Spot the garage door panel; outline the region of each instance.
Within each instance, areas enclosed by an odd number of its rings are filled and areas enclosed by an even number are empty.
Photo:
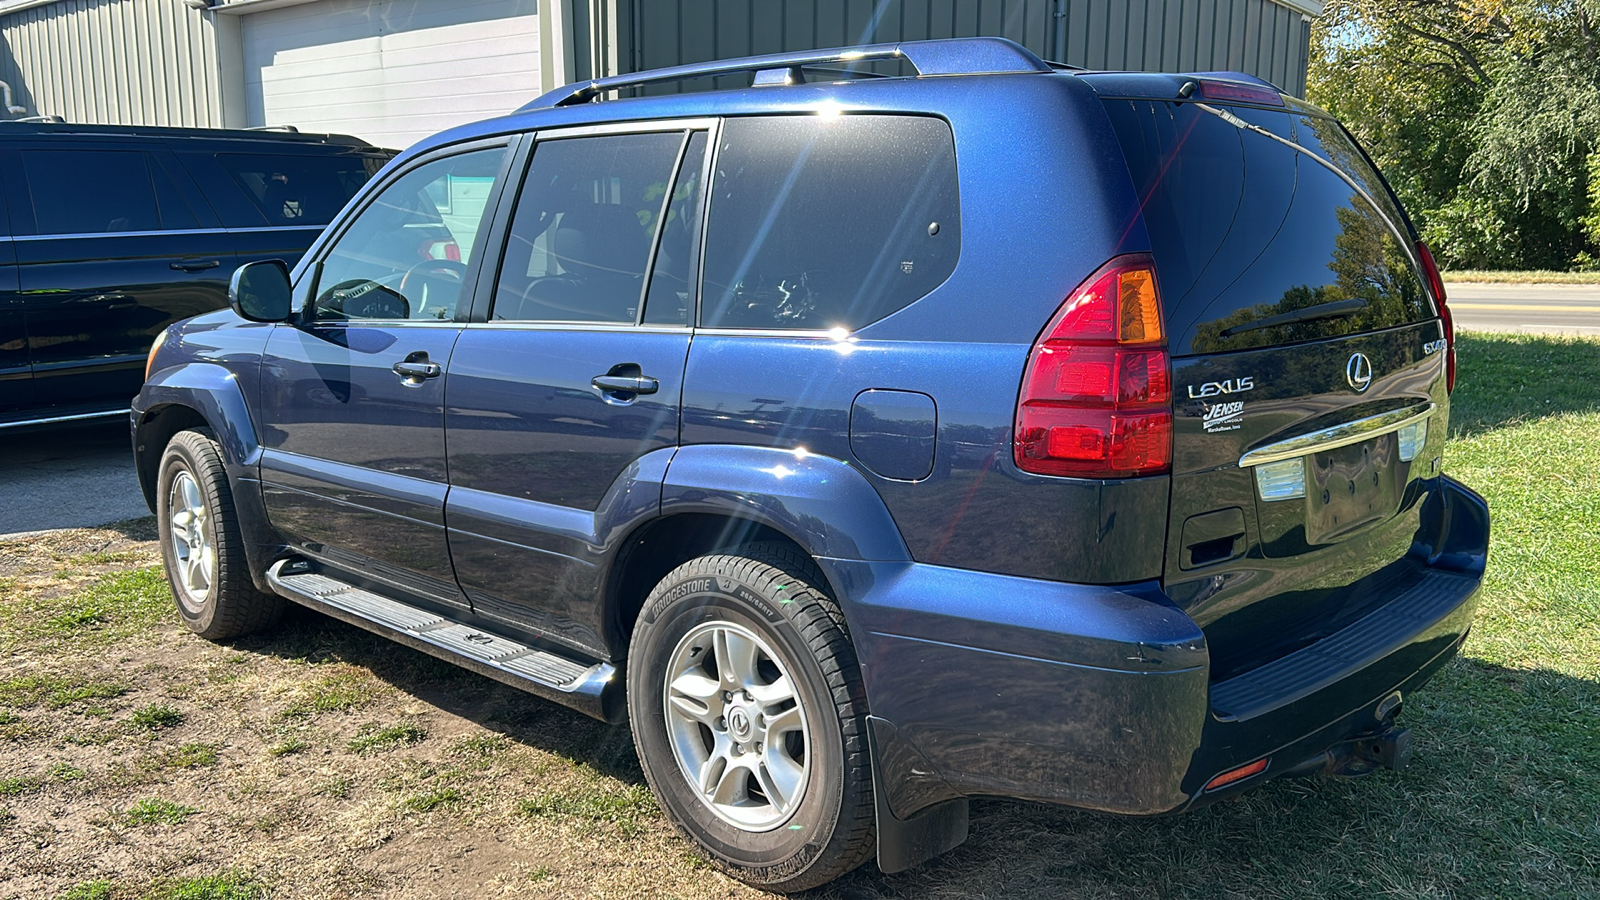
[[[444,0],[322,0],[243,16],[246,106],[251,125],[294,125],[304,130],[348,132],[382,146],[401,148],[429,134],[467,122],[505,114],[539,95],[537,0],[487,0],[459,4]]]

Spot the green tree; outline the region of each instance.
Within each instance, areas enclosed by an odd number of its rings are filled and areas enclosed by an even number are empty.
[[[1600,0],[1332,0],[1315,27],[1308,96],[1343,120],[1376,158],[1444,265],[1459,267],[1565,267],[1600,253],[1600,229],[1588,227],[1600,205],[1593,193],[1592,161],[1600,152],[1600,21]]]

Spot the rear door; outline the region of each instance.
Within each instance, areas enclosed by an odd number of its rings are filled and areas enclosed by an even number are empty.
[[[455,583],[444,530],[444,503],[448,485],[443,410],[453,350],[461,331],[463,285],[473,283],[490,203],[496,198],[508,156],[506,139],[434,153],[400,172],[366,202],[301,273],[295,294],[306,303],[296,322],[275,327],[266,347],[260,408],[262,446],[261,475],[270,521],[299,551],[352,575],[407,592],[414,599],[466,607]],[[446,239],[464,248],[460,259],[434,259],[421,249]]]
[[[1105,102],[1128,161],[1152,245],[1173,360],[1175,404],[1173,482],[1166,568],[1167,591],[1206,631],[1216,679],[1224,679],[1331,634],[1420,576],[1419,566],[1405,559],[1419,525],[1422,500],[1437,474],[1448,406],[1442,326],[1425,288],[1408,227],[1387,190],[1334,120],[1304,112],[1124,98]]]
[[[660,499],[607,493],[642,456],[676,445],[691,309],[710,122],[690,122],[542,134],[535,150],[514,209],[485,321],[468,325],[457,348],[448,389],[447,432],[451,486],[447,515],[456,573],[477,614],[532,631],[589,653],[606,653],[597,595],[600,510],[608,501],[653,509]]]
[[[209,211],[193,209],[169,176],[165,151],[77,140],[19,142],[17,155],[23,190],[7,191],[12,221],[17,224],[16,253],[38,404],[125,406],[142,382],[145,359],[154,337],[174,321],[226,306],[226,283],[234,262],[227,240]]]

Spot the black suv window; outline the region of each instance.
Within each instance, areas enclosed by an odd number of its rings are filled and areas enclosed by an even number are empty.
[[[958,191],[954,145],[949,125],[935,118],[879,115],[811,116],[734,119],[725,124],[707,225],[703,326],[763,329],[857,329],[897,311],[932,291],[953,272],[960,249]]]
[[[139,150],[23,150],[21,154],[39,234],[77,234],[161,230],[162,223],[147,155]]]
[[[495,294],[493,320],[635,323],[643,290],[643,280],[661,211],[684,140],[683,132],[671,132],[583,137],[544,141],[537,146],[514,214]]]
[[[1391,197],[1334,121],[1242,106],[1211,114],[1198,104],[1140,100],[1108,100],[1105,104],[1133,177],[1155,258],[1169,333],[1175,353],[1211,353],[1360,333],[1419,321],[1430,316],[1419,276],[1396,232],[1406,228]],[[1309,153],[1335,165],[1361,187],[1360,191]],[[1313,307],[1335,314],[1307,319],[1296,312]]]
[[[325,225],[386,162],[381,158],[352,156],[240,154],[225,153],[216,155],[216,161],[243,190],[271,225]]]
[[[361,210],[324,256],[312,315],[318,319],[453,319],[467,267],[506,151],[503,147],[468,152],[422,163],[387,185]]]

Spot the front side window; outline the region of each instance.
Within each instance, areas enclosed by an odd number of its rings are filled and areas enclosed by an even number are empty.
[[[536,149],[513,217],[494,298],[492,320],[536,322],[635,323],[644,291],[644,276],[685,134],[670,132],[566,138],[541,142]]]
[[[409,171],[383,189],[356,217],[324,258],[313,307],[314,318],[321,320],[359,319],[452,320],[462,293],[463,279],[506,151],[504,147],[475,151],[431,161]]]
[[[881,115],[808,116],[732,119],[724,126],[708,214],[701,325],[755,329],[858,329],[907,306],[936,288],[953,272],[960,249],[959,201],[954,147],[950,126],[936,118]]]

